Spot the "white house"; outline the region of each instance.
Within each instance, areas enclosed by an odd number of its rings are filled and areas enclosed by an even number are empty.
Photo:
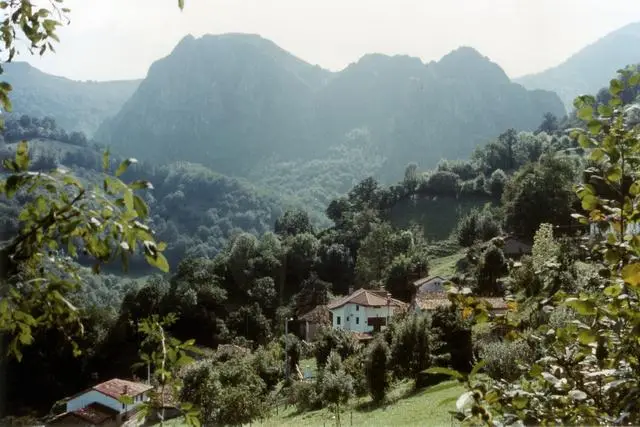
[[[69,398],[66,404],[66,412],[56,417],[50,424],[81,424],[118,426],[123,424],[132,419],[140,405],[149,399],[149,392],[153,387],[143,383],[129,381],[115,378],[92,387]],[[133,401],[129,403],[122,403],[123,397]]]
[[[328,307],[331,313],[332,323],[333,328],[347,330],[359,333],[371,333],[375,331],[379,331],[395,313],[405,308],[408,304],[393,298],[384,291],[359,289],[351,294],[329,303]]]
[[[447,280],[440,276],[432,276],[430,277],[422,278],[414,282],[414,285],[417,293],[445,293],[446,289],[443,284],[447,282]]]

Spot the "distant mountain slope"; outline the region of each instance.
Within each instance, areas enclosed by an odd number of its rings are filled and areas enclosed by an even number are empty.
[[[49,116],[55,118],[56,122],[68,131],[83,131],[90,137],[105,118],[116,114],[125,102],[134,92],[141,80],[101,82],[81,82],[44,73],[24,62],[16,62],[3,65],[4,72],[0,79],[11,83],[13,87],[11,94],[13,106],[13,112],[19,115],[26,114],[35,117],[42,117]]]
[[[582,94],[594,94],[615,75],[617,70],[633,64],[640,63],[640,23],[635,23],[626,26],[609,34],[579,51],[560,65],[537,74],[528,75],[514,80],[530,89],[543,89],[557,92],[569,110],[571,109],[573,101],[576,97]]]
[[[441,157],[467,157],[476,145],[496,136],[506,128],[531,129],[537,126],[546,112],[562,115],[564,110],[560,99],[553,93],[538,91],[532,92],[512,83],[500,68],[471,48],[461,48],[435,63],[423,64],[419,59],[403,56],[367,55],[341,72],[333,73],[303,62],[269,41],[254,35],[230,34],[221,36],[187,37],[180,42],[171,54],[152,65],[147,77],[115,117],[103,123],[95,136],[121,153],[161,162],[179,159],[199,162],[225,174],[248,176],[268,159],[282,161],[323,159],[330,155],[332,147],[343,142],[347,134],[357,128],[369,133],[375,150],[387,159],[379,171],[380,176],[397,177],[408,162],[415,161],[426,167],[434,165]]]

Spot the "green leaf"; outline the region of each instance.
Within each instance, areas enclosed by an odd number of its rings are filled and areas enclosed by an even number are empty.
[[[629,193],[633,196],[638,196],[636,195],[640,194],[640,181],[636,181],[634,182],[633,182],[629,189]]]
[[[161,242],[157,244],[157,250],[161,252],[165,250],[167,248],[167,244],[165,242]]]
[[[106,173],[109,169],[110,161],[110,153],[108,149],[103,153],[102,162],[103,171]],[[106,187],[106,183],[105,181],[105,185]]]
[[[135,164],[138,161],[134,158],[128,158],[121,163],[117,169],[114,176],[118,177],[124,173],[128,168],[131,164]]]
[[[469,375],[472,379],[486,364],[486,360],[482,360],[478,362],[473,366],[472,370]]]
[[[596,146],[591,138],[590,138],[586,135],[582,133],[578,135],[578,142],[581,147],[585,149],[590,149]]]
[[[124,192],[124,203],[126,208],[128,212],[133,213],[135,212],[134,201],[133,192],[130,190],[128,190]]]
[[[578,338],[579,342],[585,345],[587,345],[596,342],[597,338],[596,334],[593,331],[589,330],[583,330],[579,333]]]
[[[432,367],[422,372],[429,374],[438,374],[447,375],[459,380],[464,380],[464,376],[459,372],[455,370],[449,368],[441,367]]]
[[[603,117],[608,118],[612,116],[613,114],[613,109],[609,106],[605,104],[600,104],[598,107],[598,113]]]
[[[593,150],[590,155],[591,160],[596,161],[596,162],[601,160],[604,156],[604,154],[605,154],[603,150],[599,148],[597,148]]]
[[[180,10],[183,10],[184,8],[184,0],[178,0],[178,5]]]
[[[130,188],[134,190],[147,189],[153,189],[153,185],[150,182],[141,180],[137,180],[128,185]]]
[[[17,147],[15,158],[15,162],[18,167],[20,171],[25,171],[29,168],[29,163],[28,146],[26,141],[21,141]]]
[[[594,109],[592,105],[585,105],[577,111],[577,117],[582,120],[587,122],[592,120],[593,118]]]
[[[587,125],[587,126],[589,130],[593,135],[598,135],[602,128],[602,123],[598,120],[591,120]]]
[[[621,294],[623,290],[623,286],[620,284],[614,284],[605,288],[603,292],[606,296],[615,298],[616,297]]]
[[[154,257],[146,252],[145,257],[148,263],[166,273],[170,272],[169,271],[169,266],[168,262],[164,256],[164,255],[158,252]]]
[[[18,190],[24,181],[23,177],[19,175],[10,175],[5,182],[5,186],[4,191],[8,199],[12,198]]]
[[[622,177],[622,171],[619,165],[613,165],[607,172],[607,179],[611,182],[612,182],[616,183],[620,181]]]
[[[634,288],[638,287],[640,284],[640,263],[635,263],[626,265],[622,270],[621,275],[624,281]]]
[[[148,216],[149,211],[147,206],[145,202],[137,195],[133,195],[133,202],[134,208],[139,217],[144,218]]]
[[[624,89],[623,84],[620,80],[616,79],[611,79],[610,84],[609,92],[614,96],[618,95]]]
[[[573,308],[578,314],[583,315],[592,315],[596,314],[596,307],[594,302],[589,300],[582,300],[575,298],[567,298],[564,303],[569,307]]]

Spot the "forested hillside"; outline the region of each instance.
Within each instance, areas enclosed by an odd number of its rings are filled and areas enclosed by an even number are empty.
[[[141,162],[131,166],[124,178],[128,180],[147,180],[153,183],[153,189],[147,190],[144,199],[151,208],[153,224],[159,238],[170,243],[166,253],[168,259],[173,265],[186,256],[215,256],[224,246],[228,238],[240,232],[248,232],[258,235],[272,229],[276,218],[288,207],[295,206],[295,201],[278,196],[271,192],[255,188],[252,184],[219,174],[201,165],[185,162],[175,162],[164,165],[153,165],[147,162]],[[20,138],[29,138],[33,158],[32,171],[47,171],[61,166],[70,169],[85,182],[92,185],[101,185],[100,178],[102,147],[91,147],[79,137],[72,138],[51,119],[41,119],[24,116],[17,120],[7,120],[5,125],[4,140],[1,144],[0,157],[5,158],[12,156]],[[17,210],[26,199],[19,198],[11,200],[0,200],[2,235],[9,236],[17,230],[18,222]],[[141,273],[137,268],[146,266],[134,260],[134,272]]]
[[[185,37],[169,56],[153,64],[146,78],[117,116],[102,125],[95,137],[125,155],[144,156],[155,162],[177,159],[200,162],[222,173],[243,176],[255,176],[255,169],[266,169],[273,162],[322,160],[356,128],[369,133],[373,148],[384,161],[374,175],[386,179],[396,179],[409,161],[417,161],[422,167],[434,166],[441,157],[455,158],[467,156],[473,147],[494,137],[507,127],[530,130],[536,127],[546,111],[563,116],[563,106],[555,94],[540,91],[530,92],[511,82],[501,68],[469,47],[456,50],[437,63],[423,64],[419,59],[400,56],[368,55],[340,72],[332,73],[307,64],[284,51],[271,42],[254,35],[230,34],[221,36]]]
[[[117,113],[128,98],[135,92],[140,80],[102,82],[88,81],[82,82],[47,74],[42,72],[25,62],[15,62],[3,65],[4,70],[3,78],[13,86],[12,94],[13,112],[18,117],[23,114],[38,118],[51,117],[63,128],[70,132],[79,131],[91,136],[105,119]]]
[[[582,49],[557,66],[542,72],[521,77],[514,80],[529,89],[542,89],[556,92],[565,104],[568,110],[572,109],[574,98],[583,94],[595,94],[602,86],[619,69],[631,64],[640,63],[640,23],[634,23],[614,31]]]

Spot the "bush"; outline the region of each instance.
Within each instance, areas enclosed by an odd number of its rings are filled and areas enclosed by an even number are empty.
[[[354,392],[353,387],[353,378],[345,372],[340,356],[337,352],[332,351],[329,356],[322,375],[321,385],[322,401],[333,407],[338,425],[340,424],[340,416],[341,406],[345,405]]]
[[[486,362],[485,369],[486,373],[492,378],[496,380],[503,380],[509,382],[518,378],[522,374],[518,366],[524,362],[531,363],[534,353],[525,341],[519,341],[500,341],[488,342],[482,345],[480,351],[480,358]]]
[[[391,351],[392,361],[392,368],[398,378],[404,378],[408,377],[415,379],[420,372],[431,366],[432,362],[431,346],[432,340],[430,329],[430,319],[425,315],[412,314],[400,321],[393,331]]]
[[[360,345],[351,333],[347,331],[339,329],[335,329],[328,327],[330,328],[323,328],[317,333],[315,348],[315,356],[318,368],[321,369],[327,362],[329,356],[332,351],[336,351],[340,355],[341,359],[345,359],[358,351]]]
[[[368,393],[367,380],[365,373],[365,367],[366,363],[364,351],[359,351],[345,359],[343,364],[346,373],[353,378],[354,395],[358,396],[364,396]]]
[[[462,319],[460,311],[452,306],[450,307],[440,307],[433,312],[431,322],[432,329],[436,340],[442,344],[439,350],[440,355],[447,356],[449,366],[458,371],[467,372],[471,369],[473,356],[472,337],[470,323]]]
[[[376,404],[384,401],[387,392],[390,384],[389,366],[390,364],[390,350],[386,342],[381,339],[377,339],[372,345],[368,354],[366,366],[366,376],[369,393]]]
[[[290,388],[290,394],[292,403],[295,404],[297,410],[300,412],[315,410],[322,408],[322,400],[319,392],[318,391],[318,385],[316,382],[304,381],[295,381]]]

